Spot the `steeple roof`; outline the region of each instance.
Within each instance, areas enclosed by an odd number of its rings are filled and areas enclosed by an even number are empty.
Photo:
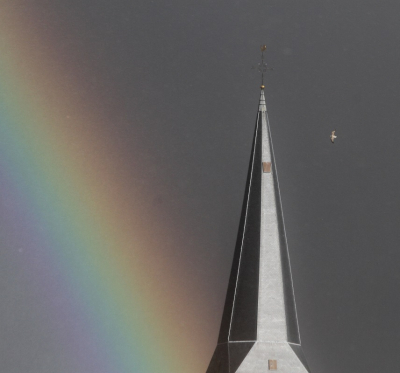
[[[245,192],[234,255],[217,347],[207,373],[266,372],[264,353],[279,347],[289,363],[291,373],[308,371],[300,345],[300,339],[287,243],[275,160],[263,86],[262,85]],[[282,368],[283,358],[279,371],[286,372]],[[263,350],[263,354],[256,352]]]

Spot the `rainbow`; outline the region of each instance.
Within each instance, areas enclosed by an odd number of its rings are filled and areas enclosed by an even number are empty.
[[[196,353],[195,342],[190,335],[176,335],[174,327],[184,315],[177,313],[173,306],[182,302],[181,296],[186,291],[172,260],[162,263],[162,274],[152,269],[153,262],[162,249],[162,239],[155,238],[146,223],[155,217],[157,211],[143,208],[141,191],[126,180],[124,161],[110,135],[113,126],[105,120],[98,108],[104,104],[95,97],[83,98],[75,93],[80,90],[79,81],[70,80],[68,85],[62,84],[63,61],[56,61],[51,52],[51,40],[43,36],[35,23],[34,15],[24,14],[2,0],[3,9],[0,18],[0,190],[8,221],[0,229],[0,244],[7,248],[18,228],[21,259],[32,263],[28,286],[40,290],[41,300],[48,305],[49,325],[67,324],[64,328],[54,327],[54,339],[66,360],[70,359],[85,372],[108,373],[191,373],[204,369],[204,354]],[[140,172],[141,162],[137,160],[128,162]]]

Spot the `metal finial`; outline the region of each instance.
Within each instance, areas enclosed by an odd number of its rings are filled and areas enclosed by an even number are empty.
[[[258,70],[261,74],[262,75],[261,84],[261,89],[264,89],[264,73],[268,70],[274,70],[271,68],[267,67],[267,65],[264,61],[264,53],[267,47],[265,46],[267,45],[263,45],[260,47],[261,53],[261,63],[258,64]]]

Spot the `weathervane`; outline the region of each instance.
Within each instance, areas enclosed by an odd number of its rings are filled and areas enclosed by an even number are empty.
[[[267,63],[264,62],[264,53],[267,47],[265,46],[267,45],[263,45],[260,47],[261,51],[261,63],[258,64],[258,70],[261,74],[262,76],[261,85],[261,89],[263,89],[265,88],[264,83],[264,73],[268,70],[273,70],[273,68],[271,68],[267,67]]]

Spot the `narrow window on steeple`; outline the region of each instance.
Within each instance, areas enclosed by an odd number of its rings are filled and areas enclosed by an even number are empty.
[[[277,360],[268,360],[268,369],[272,371],[275,370],[277,370]]]
[[[263,170],[264,173],[270,173],[271,171],[271,162],[262,162]]]

